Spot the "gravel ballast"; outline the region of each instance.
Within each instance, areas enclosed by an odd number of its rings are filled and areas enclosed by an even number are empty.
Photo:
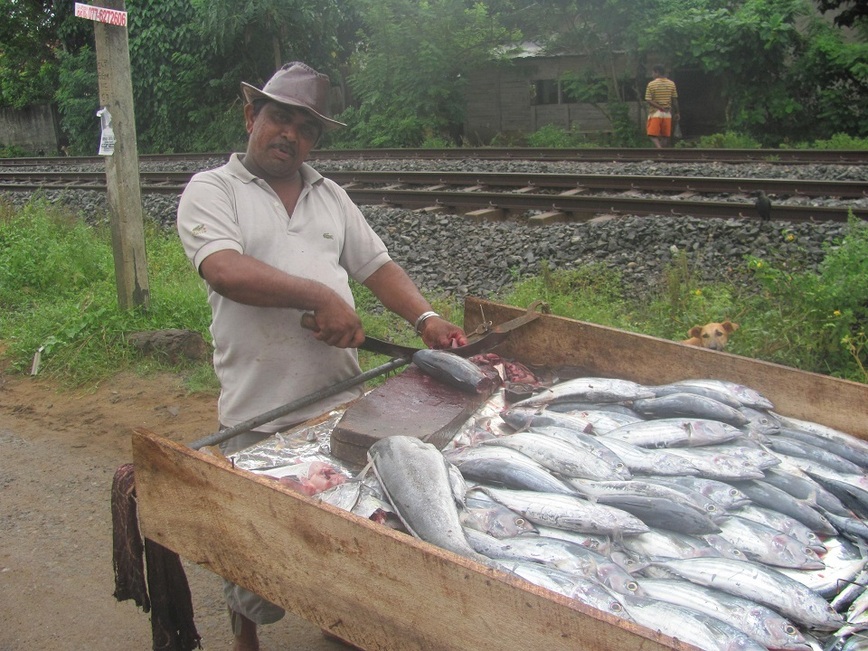
[[[457,215],[362,205],[363,213],[387,244],[394,259],[403,266],[424,292],[433,294],[490,296],[508,289],[516,280],[539,273],[541,263],[558,270],[574,269],[597,263],[621,275],[627,295],[646,295],[656,290],[665,271],[679,252],[686,254],[689,266],[699,282],[751,283],[745,258],[755,256],[773,266],[795,271],[816,269],[825,256],[824,246],[842,238],[847,224],[830,222],[802,223],[772,221],[763,225],[759,220],[735,216],[730,219],[702,219],[679,216],[601,216],[589,222],[531,225],[519,218],[496,222],[480,221]],[[846,165],[803,165],[633,162],[621,163],[535,162],[531,161],[325,160],[314,163],[323,174],[336,170],[432,170],[541,173],[616,174],[659,176],[707,176],[741,178],[796,178],[826,180],[868,180],[868,166]],[[41,193],[50,201],[60,201],[90,220],[106,219],[106,196],[101,192],[52,190]],[[168,228],[173,228],[178,197],[155,194],[143,194],[145,216]],[[818,198],[815,205],[863,206],[868,199],[844,201],[834,198]],[[805,197],[773,197],[773,202],[805,202]],[[218,159],[197,164],[203,170],[223,163]],[[26,193],[8,194],[16,204],[27,200]],[[191,170],[190,164],[176,163],[173,169]],[[172,169],[174,164],[163,164],[158,169]]]

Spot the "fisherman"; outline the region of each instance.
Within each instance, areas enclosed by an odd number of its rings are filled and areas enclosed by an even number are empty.
[[[429,348],[444,348],[468,343],[463,329],[438,316],[403,269],[390,258],[387,248],[340,186],[316,172],[305,160],[324,132],[346,126],[330,117],[327,101],[330,90],[329,78],[301,62],[292,62],[279,69],[261,89],[242,82],[248,143],[245,154],[233,154],[226,165],[194,176],[184,191],[178,209],[178,229],[188,257],[206,282],[212,312],[213,362],[221,386],[217,417],[222,428],[227,428],[361,373],[356,350],[366,336],[355,309],[348,279],[364,284],[387,308],[407,320]],[[225,587],[237,651],[258,650],[257,625],[275,622],[285,614],[281,608],[227,581]],[[358,397],[362,391],[358,386],[264,425],[258,431],[239,434],[220,445],[225,454],[231,454]],[[308,311],[314,315],[316,328],[313,333],[301,327],[301,316]]]

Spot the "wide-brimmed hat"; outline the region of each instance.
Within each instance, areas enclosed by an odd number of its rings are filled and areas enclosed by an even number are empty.
[[[248,103],[263,97],[279,103],[303,108],[313,114],[323,125],[326,130],[333,130],[347,125],[328,117],[329,109],[328,103],[330,88],[330,81],[327,75],[318,72],[306,64],[297,61],[285,64],[269,79],[261,90],[245,82],[241,84],[242,91]]]

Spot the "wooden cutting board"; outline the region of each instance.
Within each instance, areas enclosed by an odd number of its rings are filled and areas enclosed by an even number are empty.
[[[331,433],[331,454],[342,461],[362,467],[367,463],[367,450],[378,440],[395,435],[414,436],[442,448],[466,421],[491,395],[491,391],[478,394],[471,394],[452,387],[420,371],[416,366],[410,365],[403,372],[388,379],[384,383],[349,406]]]

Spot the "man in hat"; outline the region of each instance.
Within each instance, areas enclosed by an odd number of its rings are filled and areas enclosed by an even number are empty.
[[[217,413],[222,427],[232,426],[360,373],[356,350],[365,335],[350,292],[349,278],[367,286],[386,307],[410,322],[427,346],[443,348],[468,342],[462,329],[437,315],[402,268],[389,258],[388,250],[343,189],[304,162],[324,131],[346,126],[328,116],[329,78],[301,62],[292,62],[279,69],[262,89],[242,83],[248,144],[245,154],[233,154],[226,166],[194,175],[180,199],[177,227],[187,255],[206,283],[212,312],[213,362],[221,387]],[[238,651],[258,649],[257,625],[278,621],[284,610],[227,581],[226,591]],[[363,389],[356,387],[262,426],[258,431],[240,434],[221,445],[228,455],[360,396]],[[300,318],[307,312],[314,314],[316,330],[303,329]]]

